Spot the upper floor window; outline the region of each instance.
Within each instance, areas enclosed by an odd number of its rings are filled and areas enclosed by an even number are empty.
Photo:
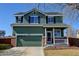
[[[50,24],[54,23],[54,17],[52,17],[48,16],[47,19],[47,23]]]
[[[63,16],[55,16],[55,23],[62,23],[63,22],[62,17]]]
[[[40,21],[38,16],[30,16],[29,23],[32,24],[38,24]]]
[[[16,23],[23,23],[23,16],[16,16]]]

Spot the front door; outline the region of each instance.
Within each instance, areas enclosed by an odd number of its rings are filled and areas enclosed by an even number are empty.
[[[53,44],[53,38],[52,35],[53,37],[52,33],[53,35],[52,31],[47,31],[47,44]]]

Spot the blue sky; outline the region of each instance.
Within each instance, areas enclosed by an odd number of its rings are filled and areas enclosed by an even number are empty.
[[[12,23],[15,23],[15,18],[13,14],[17,13],[17,12],[25,12],[32,9],[32,8],[37,8],[37,6],[38,4],[15,4],[13,3],[11,4],[10,2],[9,4],[4,4],[2,3],[2,4],[0,4],[0,30],[5,30],[6,31],[6,34],[8,36],[8,35],[12,35],[12,28],[11,28],[11,25]],[[44,8],[44,4],[40,4],[40,7],[39,8],[40,10],[42,10],[42,11],[53,11],[53,12],[62,12],[61,8],[60,8],[61,6],[55,5],[54,3],[53,6],[52,6],[48,4],[46,5],[46,7]],[[79,28],[78,25],[79,25],[79,23],[74,23],[74,24],[72,24],[73,28],[78,29]],[[64,18],[65,20],[64,20],[65,23],[68,23],[68,21],[67,20],[72,19],[68,16]],[[66,16],[66,15],[65,16]],[[72,18],[73,19],[73,18]]]

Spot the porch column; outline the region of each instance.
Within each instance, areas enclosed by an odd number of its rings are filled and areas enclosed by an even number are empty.
[[[54,27],[53,29],[53,43],[55,46],[55,38],[54,31]]]
[[[68,35],[69,31],[68,30],[69,26],[67,29],[67,44],[69,47],[69,42],[68,37],[69,37]]]
[[[45,27],[45,46],[47,43],[47,32]]]

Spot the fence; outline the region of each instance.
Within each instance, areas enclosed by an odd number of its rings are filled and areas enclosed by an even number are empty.
[[[12,44],[10,45],[15,46],[15,38],[11,37],[4,37],[2,38],[1,36],[0,40],[0,44]]]
[[[79,47],[79,38],[71,38],[70,36],[69,41],[69,45],[71,46],[75,46]]]

